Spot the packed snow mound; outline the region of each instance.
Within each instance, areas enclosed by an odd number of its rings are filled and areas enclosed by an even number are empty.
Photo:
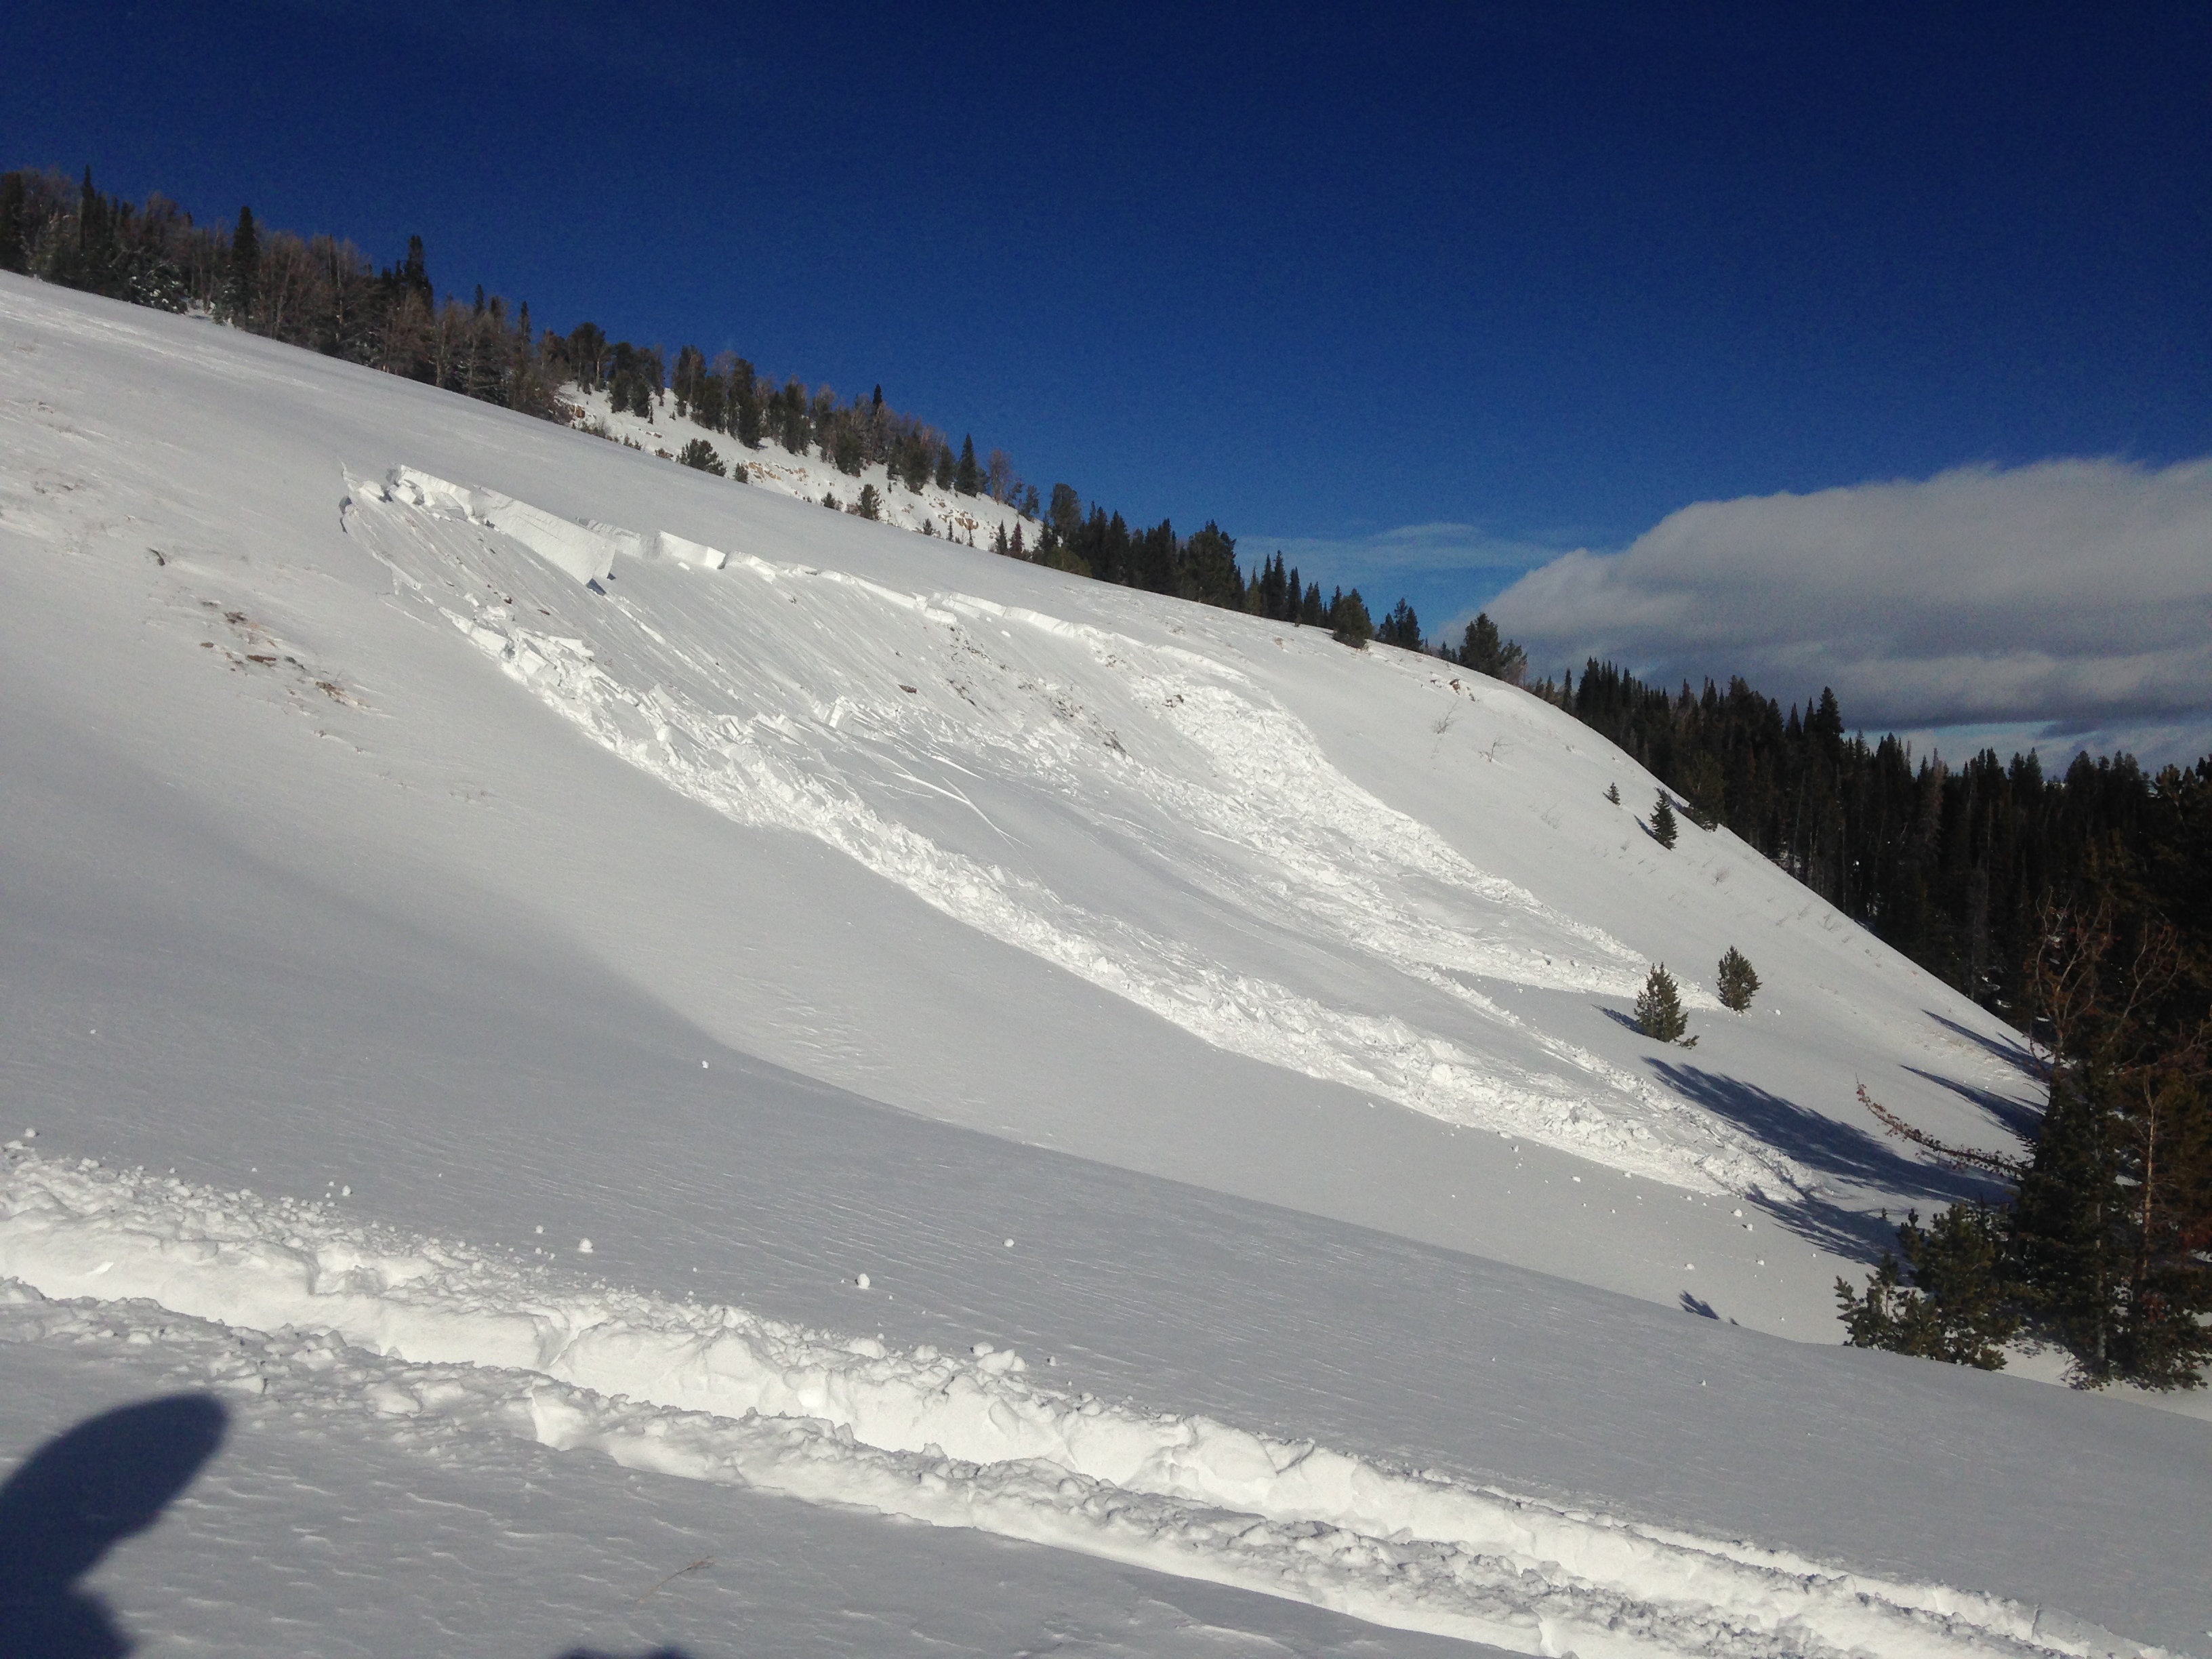
[[[1153,1413],[1043,1387],[1018,1354],[979,1344],[965,1357],[798,1328],[729,1307],[669,1302],[437,1240],[395,1237],[314,1204],[205,1189],[172,1178],[49,1164],[17,1150],[0,1178],[0,1274],[31,1288],[9,1297],[46,1339],[67,1338],[88,1316],[38,1298],[121,1304],[149,1340],[168,1340],[167,1315],[234,1332],[237,1388],[311,1388],[361,1398],[390,1416],[491,1415],[550,1447],[597,1449],[630,1466],[1000,1534],[1324,1606],[1382,1624],[1483,1641],[1517,1652],[1616,1659],[1670,1656],[2156,1656],[2064,1613],[1943,1587],[1836,1571],[1786,1553],[1620,1520],[1248,1431],[1200,1415]]]
[[[1601,927],[1565,915],[1515,882],[1475,867],[1433,831],[1346,778],[1297,718],[1248,675],[1216,658],[959,592],[902,592],[854,574],[702,548],[665,533],[571,525],[489,491],[398,468],[383,483],[350,479],[343,507],[347,531],[391,568],[399,592],[434,608],[512,678],[624,760],[742,823],[811,835],[957,920],[1119,995],[1224,1049],[1347,1085],[1455,1123],[1508,1133],[1697,1190],[1787,1194],[1807,1184],[1790,1159],[1621,1067],[1521,1020],[1481,985],[1632,999],[1647,964]],[[1444,993],[1468,1018],[1465,1035],[1349,1007],[1240,960],[1239,940],[1311,939]],[[1117,867],[1121,884],[1085,881],[1101,862]],[[1709,992],[1687,985],[1691,1006],[1717,1009]]]

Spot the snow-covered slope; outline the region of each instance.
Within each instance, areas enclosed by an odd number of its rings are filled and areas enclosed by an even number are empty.
[[[1876,1213],[1958,1190],[1861,1122],[1856,1082],[1951,1139],[2011,1145],[2031,1095],[2008,1035],[1719,833],[1662,852],[1635,821],[1653,783],[1554,709],[1425,659],[1083,582],[203,325],[0,279],[0,652],[5,1109],[36,1127],[0,1179],[0,1272],[23,1284],[0,1366],[78,1367],[88,1398],[161,1363],[344,1442],[387,1480],[391,1423],[420,1425],[425,1465],[514,1468],[501,1438],[605,1450],[630,1466],[985,1530],[1521,1651],[2104,1651],[2094,1626],[2185,1649],[2212,1623],[2190,1495],[2212,1471],[2201,1424],[2028,1382],[1833,1349],[1829,1286],[1884,1231]],[[929,1575],[890,1527],[867,1535],[916,1618],[990,1596],[991,1555]],[[1698,1047],[1656,1049],[1624,1017],[1650,961],[1685,979]],[[179,1637],[238,1648],[242,1605],[150,1589]],[[1725,1015],[1702,985],[1733,943],[1765,981],[1753,1014]],[[1244,1611],[1226,1623],[1304,1652],[1364,1637]],[[1108,1643],[1115,1591],[1086,1579],[1077,1639]],[[1171,1651],[1186,1626],[1130,1614],[1137,1650]],[[791,1649],[840,1650],[793,1601]]]

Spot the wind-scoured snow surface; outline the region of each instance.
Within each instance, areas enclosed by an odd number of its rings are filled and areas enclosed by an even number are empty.
[[[2063,1614],[1948,1588],[1836,1572],[1781,1552],[1648,1527],[1256,1434],[1202,1417],[1158,1413],[1036,1386],[1020,1355],[982,1343],[968,1357],[794,1328],[732,1308],[671,1302],[577,1283],[435,1241],[396,1238],[354,1226],[318,1206],[212,1193],[172,1179],[56,1167],[16,1153],[0,1191],[0,1271],[52,1299],[94,1295],[258,1334],[244,1378],[257,1390],[313,1379],[322,1391],[361,1392],[380,1413],[494,1415],[550,1447],[602,1450],[623,1465],[854,1506],[941,1526],[969,1527],[1320,1605],[1370,1620],[1540,1655],[2090,1655],[2154,1653]]]
[[[118,1547],[98,1581],[146,1651],[548,1653],[578,1642],[720,1652],[1431,1652],[1467,1639],[1528,1653],[2206,1652],[2205,1428],[2129,1402],[1835,1346],[1832,1281],[1864,1273],[1899,1213],[1972,1188],[1872,1132],[1856,1083],[1948,1140],[2014,1149],[2032,1126],[2036,1079],[2012,1036],[1719,832],[1661,850],[1639,823],[1656,785],[1554,708],[1430,659],[1104,586],[844,514],[641,453],[219,329],[0,279],[0,1131],[20,1133],[0,1185],[0,1457],[15,1458],[135,1388],[207,1388],[231,1401],[238,1432],[154,1533]],[[1699,1046],[1662,1049],[1632,1030],[1632,996],[1655,960],[1682,981]],[[1733,944],[1765,981],[1749,1014],[1722,1013],[1704,986]]]

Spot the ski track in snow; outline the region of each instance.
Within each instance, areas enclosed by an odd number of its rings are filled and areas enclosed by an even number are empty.
[[[1049,962],[1228,1051],[1344,1085],[1447,1121],[1525,1137],[1631,1172],[1699,1190],[1793,1195],[1813,1183],[1788,1157],[1589,1050],[1540,1033],[1465,982],[1467,977],[1625,1000],[1639,989],[1644,964],[1607,933],[1562,915],[1515,884],[1474,868],[1424,824],[1388,806],[1337,771],[1302,724],[1232,666],[1197,653],[968,596],[904,594],[849,574],[727,554],[670,535],[571,521],[508,497],[401,467],[382,483],[348,478],[346,528],[391,569],[400,591],[435,609],[514,679],[629,763],[740,823],[811,835],[965,925]],[[1001,781],[1053,797],[1085,832],[1137,856],[1173,845],[1172,866],[1231,927],[1293,939],[1317,933],[1448,995],[1539,1063],[1469,1049],[1397,1017],[1346,1009],[1219,961],[1199,945],[1069,901],[1044,882],[945,842],[956,832],[1009,856],[1012,839],[975,797]],[[712,577],[641,606],[613,577],[623,560]],[[1102,684],[1115,706],[1089,708],[1076,687]],[[1718,1006],[1701,987],[1683,985],[1691,1006]],[[1143,731],[1139,759],[1121,736]]]
[[[272,1395],[297,1408],[494,1428],[561,1449],[592,1448],[628,1466],[1005,1535],[1325,1607],[1378,1624],[1486,1642],[1517,1652],[1609,1659],[1657,1656],[2160,1656],[2069,1616],[1964,1590],[1853,1575],[1778,1551],[1558,1507],[1434,1473],[1395,1470],[1313,1444],[1269,1439],[1199,1416],[1158,1414],[1040,1387],[1018,1355],[980,1346],[968,1357],[799,1329],[722,1306],[672,1303],[447,1241],[398,1237],[315,1204],[193,1188],[173,1178],[45,1162],[11,1144],[0,1180],[0,1340],[112,1339],[168,1344],[220,1388]]]

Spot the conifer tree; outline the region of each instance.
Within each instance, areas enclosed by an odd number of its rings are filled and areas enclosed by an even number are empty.
[[[2212,1168],[2204,1107],[2212,1090],[2212,1023],[2188,987],[2191,962],[2179,934],[2164,921],[2123,922],[2110,893],[2074,915],[2050,907],[2040,927],[2045,945],[2027,980],[2033,1006],[2050,1041],[2051,1091],[2032,1159],[2020,1172],[2011,1219],[2013,1259],[2033,1324],[2070,1350],[2079,1382],[2095,1388],[2118,1379],[2158,1389],[2202,1387],[2202,1370],[2212,1358],[2212,1267],[2204,1261],[2204,1192]]]
[[[1376,636],[1381,642],[1414,651],[1422,650],[1423,640],[1417,614],[1407,600],[1401,597],[1377,629]]]
[[[605,331],[591,322],[577,324],[566,338],[565,348],[570,369],[580,389],[587,392],[606,389],[610,348]],[[419,251],[419,238],[410,243],[410,265],[413,264],[416,253]]]
[[[685,466],[725,477],[727,470],[713,445],[704,439],[695,438],[688,441],[678,458],[680,463]]]
[[[432,284],[428,276],[422,238],[418,234],[410,236],[407,254],[398,275],[403,292],[417,296],[426,309],[434,303],[434,296]]]
[[[241,207],[230,246],[228,282],[226,291],[226,307],[232,320],[243,324],[251,318],[258,285],[259,250],[258,232],[250,207]]]
[[[960,495],[974,496],[979,493],[981,484],[981,477],[971,435],[964,438],[952,481],[952,489]]]
[[[1356,587],[1349,592],[1337,592],[1333,597],[1328,611],[1328,621],[1333,637],[1340,642],[1364,650],[1374,635],[1373,622]]]
[[[851,510],[859,516],[870,520],[879,520],[881,514],[881,495],[872,483],[864,483],[857,500]]]
[[[1878,1348],[1993,1370],[2004,1366],[2003,1346],[2021,1325],[2015,1298],[2007,1283],[2003,1259],[2004,1224],[2002,1213],[1974,1202],[1961,1202],[1938,1214],[1929,1227],[1922,1228],[1916,1211],[1897,1229],[1904,1262],[1887,1251],[1861,1293],[1840,1276],[1836,1280],[1837,1299],[1848,1346]]]
[[[1635,1015],[1638,1030],[1646,1036],[1661,1042],[1674,1043],[1682,1042],[1687,1030],[1687,1018],[1681,1008],[1677,985],[1662,964],[1655,964],[1650,969],[1645,984],[1636,1000]]]
[[[1462,665],[1480,673],[1519,685],[1526,672],[1526,653],[1517,643],[1502,639],[1495,623],[1484,613],[1466,626],[1459,657]]]
[[[0,176],[0,270],[21,272],[26,269],[24,239],[29,196],[23,173],[14,170]]]
[[[1234,539],[1221,531],[1218,524],[1210,520],[1178,550],[1175,547],[1172,529],[1164,523],[1159,532],[1165,543],[1171,565],[1179,565],[1179,578],[1172,585],[1174,590],[1201,603],[1241,610],[1243,602],[1243,575],[1236,558]]]
[[[1609,783],[1606,794],[1607,799],[1614,805],[1619,805],[1622,800],[1616,783]]]
[[[673,371],[671,387],[677,402],[678,418],[689,417],[699,402],[701,387],[707,375],[706,363],[703,353],[695,345],[686,344],[679,349]]]
[[[1759,979],[1749,961],[1734,946],[1730,946],[1719,961],[1717,975],[1717,994],[1723,1006],[1735,1012],[1741,1013],[1748,1009],[1760,986]]]
[[[1663,848],[1671,849],[1677,844],[1678,827],[1665,791],[1658,793],[1651,815],[1650,828],[1654,837]]]

